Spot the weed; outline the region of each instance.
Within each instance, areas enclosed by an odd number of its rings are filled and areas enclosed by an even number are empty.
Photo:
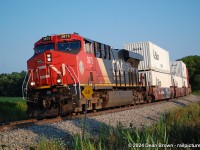
[[[41,136],[39,140],[39,142],[35,149],[40,150],[64,150],[66,149],[66,145],[63,140],[59,138],[49,139],[47,137],[43,136]]]

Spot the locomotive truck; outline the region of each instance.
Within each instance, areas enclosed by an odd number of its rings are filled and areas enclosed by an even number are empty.
[[[156,100],[176,97],[175,92],[175,86],[169,87],[170,96],[166,97],[165,89],[160,88],[157,86],[153,86],[148,84],[147,78],[145,73],[139,73],[138,68],[139,62],[144,60],[143,56],[137,53],[123,49],[114,49],[110,46],[84,37],[76,33],[72,34],[61,34],[42,37],[42,38],[34,44],[34,54],[27,62],[27,75],[23,85],[23,90],[26,96],[29,114],[34,117],[44,117],[50,115],[64,115],[74,113],[82,112],[86,109],[95,111],[101,109],[126,105],[130,105],[139,104],[145,102],[151,102],[152,100]],[[86,100],[82,94],[83,88],[89,84],[93,91],[92,96]]]

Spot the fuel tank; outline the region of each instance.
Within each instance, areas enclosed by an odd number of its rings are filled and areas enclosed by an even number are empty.
[[[133,102],[133,92],[131,91],[110,91],[107,93],[107,97],[106,99],[103,103],[103,107],[105,108],[119,106],[130,104]]]

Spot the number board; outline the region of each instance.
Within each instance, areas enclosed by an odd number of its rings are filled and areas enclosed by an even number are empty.
[[[87,85],[82,92],[82,93],[86,99],[90,98],[91,97],[93,93],[93,89],[91,87]]]
[[[51,41],[51,36],[45,36],[47,37],[43,37],[42,40],[43,41]]]
[[[60,37],[62,39],[67,39],[71,38],[71,35],[69,34],[61,34]]]

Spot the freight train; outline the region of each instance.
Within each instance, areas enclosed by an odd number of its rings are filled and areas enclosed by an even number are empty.
[[[155,71],[151,72],[151,68],[148,70],[143,70],[139,69],[140,62],[145,62],[146,58],[141,54],[129,49],[114,49],[110,46],[84,37],[76,33],[72,34],[60,34],[43,37],[34,44],[34,54],[27,62],[27,75],[22,86],[23,92],[26,96],[29,114],[34,117],[44,117],[50,115],[63,115],[82,112],[86,109],[94,111],[106,108],[138,104],[147,102],[151,102],[155,100],[167,99],[187,95],[190,93],[190,86],[176,87],[174,79],[175,73],[173,76],[165,72],[174,82],[174,84],[163,87],[159,80],[155,79],[158,84],[153,83],[150,78],[154,77]],[[88,85],[92,88],[93,92],[92,96],[86,99],[83,95],[82,92],[87,85]],[[157,56],[156,52],[153,52],[155,57]],[[188,75],[186,77],[188,80]]]

